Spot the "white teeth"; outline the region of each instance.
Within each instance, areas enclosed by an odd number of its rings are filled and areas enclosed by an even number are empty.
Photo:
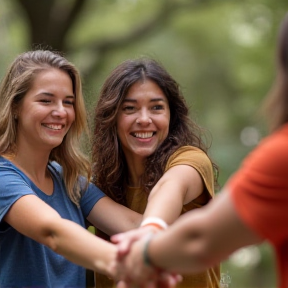
[[[50,124],[43,124],[43,126],[44,126],[51,129],[55,130],[59,130],[62,129],[62,125]]]
[[[134,136],[138,138],[149,138],[153,136],[153,132],[146,132],[144,133],[134,133]]]

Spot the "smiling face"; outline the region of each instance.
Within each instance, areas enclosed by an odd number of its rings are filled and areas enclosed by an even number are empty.
[[[157,148],[161,145],[166,138],[169,131],[170,111],[168,101],[163,92],[156,83],[150,80],[145,80],[144,82],[139,81],[132,85],[119,109],[117,116],[117,133],[123,149],[126,159],[130,159],[145,158],[154,153]]]
[[[58,69],[50,68],[39,73],[36,76],[31,87],[26,94],[17,110],[18,123],[17,130],[17,146],[30,147],[38,150],[43,148],[51,150],[61,144],[65,136],[75,119],[74,103],[75,97],[73,92],[72,81],[68,74],[63,71]]]

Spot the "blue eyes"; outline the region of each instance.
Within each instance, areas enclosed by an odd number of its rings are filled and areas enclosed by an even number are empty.
[[[74,105],[74,101],[70,101],[66,100],[68,101],[64,101],[64,103],[70,105]]]

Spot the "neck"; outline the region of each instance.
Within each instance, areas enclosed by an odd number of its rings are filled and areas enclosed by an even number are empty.
[[[51,151],[41,151],[37,150],[31,151],[33,150],[17,148],[17,152],[13,155],[3,155],[8,159],[16,166],[20,169],[32,180],[36,182],[41,182],[48,177],[50,177],[48,172],[47,169],[47,165],[49,160],[49,156]]]
[[[141,185],[141,176],[143,175],[144,171],[144,166],[143,162],[139,163],[140,162],[134,162],[130,160],[131,161],[127,161],[128,169],[128,174],[129,172],[128,179],[128,185],[132,187],[140,187]]]

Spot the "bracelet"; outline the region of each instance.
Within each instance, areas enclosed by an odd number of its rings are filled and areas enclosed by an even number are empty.
[[[158,217],[146,217],[148,218],[144,219],[140,225],[140,227],[145,227],[143,226],[151,225],[157,227],[157,228],[162,230],[166,230],[168,227],[167,223],[165,221]]]
[[[149,266],[155,267],[155,266],[152,261],[148,253],[149,245],[154,235],[155,234],[150,234],[147,239],[144,246],[143,253],[143,260],[146,265]]]
[[[147,223],[149,224],[144,224],[146,225],[139,227],[141,228],[148,227],[148,226],[156,228],[158,230],[163,230],[163,227],[160,225],[156,223]]]

